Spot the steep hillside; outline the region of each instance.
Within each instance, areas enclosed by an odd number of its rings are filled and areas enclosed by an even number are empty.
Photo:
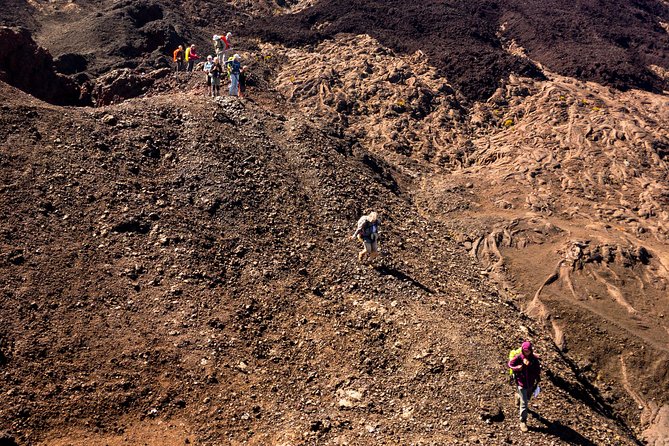
[[[429,56],[431,64],[470,100],[487,99],[510,74],[542,79],[542,67],[559,74],[624,89],[637,88],[657,92],[668,89],[669,6],[661,0],[643,0],[630,3],[611,0],[586,0],[567,5],[555,1],[449,2],[427,0],[409,4],[397,1],[376,0],[327,2],[283,0],[213,2],[205,0],[174,1],[170,0],[113,1],[61,0],[21,0],[9,4],[0,11],[0,25],[23,26],[30,30],[39,44],[50,50],[61,73],[73,76],[81,84],[114,69],[132,68],[144,72],[169,66],[171,52],[180,44],[196,43],[201,52],[210,52],[212,33],[233,32],[235,50],[255,50],[257,39],[292,46],[310,45],[332,39],[339,34],[367,34],[397,53],[409,55],[419,50]],[[504,50],[511,44],[526,48],[530,60]]]
[[[361,36],[326,42],[310,50],[265,48],[288,59],[278,77],[278,89],[292,102],[326,125],[339,125],[370,149],[419,183],[412,194],[421,214],[440,219],[457,233],[456,237],[498,282],[508,296],[518,300],[527,313],[547,324],[557,345],[575,359],[630,422],[655,423],[666,433],[667,375],[667,315],[666,174],[665,147],[669,147],[669,103],[666,96],[634,91],[625,93],[546,72],[548,81],[509,77],[487,102],[470,108],[421,53],[401,58],[369,37]],[[644,372],[629,374],[629,366]]]
[[[190,94],[174,94],[132,101],[107,109],[63,110],[28,98],[5,86],[0,126],[11,135],[2,146],[2,323],[3,387],[7,389],[0,418],[20,444],[113,444],[145,442],[161,431],[166,443],[239,444],[524,443],[517,435],[515,410],[504,364],[505,353],[522,338],[534,338],[545,364],[544,396],[537,399],[532,444],[635,444],[624,424],[615,420],[609,406],[533,322],[501,295],[437,219],[417,213],[410,198],[415,184],[348,138],[329,134],[296,114],[277,115],[252,102],[214,101]],[[384,257],[375,266],[355,263],[356,245],[348,239],[357,217],[368,208],[378,209],[384,220]]]
[[[0,235],[0,445],[243,444],[548,444],[665,446],[669,439],[669,274],[667,160],[669,149],[669,11],[666,1],[582,1],[566,6],[553,1],[435,2],[276,0],[215,2],[158,0],[124,1],[34,0],[10,2],[0,12],[0,25]],[[202,73],[172,73],[170,55],[175,45],[195,42],[206,55],[212,33],[233,32],[233,45],[250,71],[248,98],[205,98]],[[534,340],[545,364],[545,378],[528,435],[520,435],[505,363],[509,349],[528,337]],[[357,244],[349,238],[360,215],[374,208],[382,215],[382,259],[370,265],[356,262]]]

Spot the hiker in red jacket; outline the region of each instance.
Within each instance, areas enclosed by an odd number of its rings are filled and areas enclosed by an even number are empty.
[[[214,49],[216,54],[216,57],[222,66],[225,64],[226,60],[225,56],[227,51],[231,48],[230,41],[232,33],[228,32],[225,36],[214,35],[213,38]]]
[[[192,73],[195,61],[199,59],[200,57],[196,54],[195,49],[195,45],[193,44],[186,49],[185,58],[187,65],[187,71]]]
[[[534,353],[532,343],[526,340],[521,346],[521,353],[517,355],[508,362],[508,366],[512,370],[515,383],[517,387],[519,403],[520,425],[521,432],[528,432],[527,424],[528,406],[529,401],[537,388],[540,380],[541,366],[539,359]]]

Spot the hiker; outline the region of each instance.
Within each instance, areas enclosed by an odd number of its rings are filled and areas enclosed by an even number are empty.
[[[213,42],[214,48],[216,55],[216,57],[219,61],[219,63],[224,64],[226,60],[225,57],[225,53],[230,47],[230,40],[232,33],[228,32],[225,36],[213,35]]]
[[[196,60],[200,59],[199,58],[195,51],[195,45],[193,44],[186,49],[185,56],[185,60],[187,64],[187,71],[192,73],[195,61]]]
[[[508,362],[508,366],[512,371],[515,384],[517,388],[517,399],[519,403],[520,429],[523,433],[529,431],[527,426],[528,404],[530,399],[533,395],[538,386],[540,379],[541,366],[539,358],[534,354],[531,342],[526,341],[521,344],[521,352],[516,355]]]
[[[247,76],[247,68],[246,66],[242,66],[240,70],[239,79],[239,98],[244,97],[246,90]]]
[[[241,57],[239,54],[235,54],[234,56],[228,59],[226,65],[227,70],[230,77],[230,81],[229,92],[230,96],[238,96],[239,92],[239,78],[241,67]]]
[[[184,71],[183,70],[184,66],[184,53],[183,46],[179,45],[177,49],[174,51],[173,55],[173,59],[175,63],[175,67],[176,72]]]
[[[220,85],[223,69],[220,63],[216,60],[215,60],[209,72],[209,75],[211,79],[212,97],[216,97],[220,95]]]
[[[210,72],[214,64],[212,55],[208,55],[207,57],[207,61],[204,63],[203,70],[205,74],[206,78],[207,94],[207,96],[213,96],[213,92],[211,79]]]
[[[362,261],[366,253],[369,256],[370,260],[376,258],[378,255],[378,236],[380,223],[376,212],[370,212],[369,214],[360,218],[357,224],[357,228],[351,238],[360,240],[363,244],[363,249],[358,254],[358,260]]]

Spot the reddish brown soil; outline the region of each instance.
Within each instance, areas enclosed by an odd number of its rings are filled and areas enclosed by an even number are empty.
[[[667,96],[619,91],[559,76],[565,74],[622,88],[666,89],[667,3],[584,3],[567,11],[550,2],[343,2],[329,3],[275,2],[141,1],[48,1],[13,2],[0,12],[1,23],[23,25],[56,56],[55,69],[71,75],[102,108],[50,106],[0,81],[0,440],[0,445],[245,444],[423,444],[632,445],[644,438],[661,446],[668,434],[666,290],[668,286]],[[250,100],[204,98],[201,73],[173,75],[164,69],[175,44],[192,41],[208,49],[210,34],[232,29],[254,76]],[[520,436],[504,363],[509,349],[530,337],[545,361],[543,395],[535,402],[530,435]],[[355,263],[358,246],[349,238],[358,217],[371,208],[382,213],[382,259],[371,265]],[[56,103],[13,64],[2,62],[3,80]],[[25,45],[45,61],[41,72],[57,78],[47,54],[27,40]],[[257,44],[256,37],[293,46]]]
[[[491,286],[441,223],[418,215],[411,204],[411,183],[351,140],[330,136],[291,112],[283,116],[267,110],[267,100],[213,102],[191,83],[187,93],[130,101],[109,109],[62,109],[39,103],[4,85],[0,126],[10,137],[2,146],[2,264],[0,308],[3,398],[0,408],[0,424],[22,444],[120,444],[152,441],[150,432],[166,428],[167,444],[188,441],[195,444],[298,444],[499,443],[525,444],[517,434],[514,408],[503,362],[509,348],[526,336],[534,339],[545,360],[544,397],[537,401],[531,444],[635,444],[624,425],[614,420],[606,403],[532,324]],[[355,220],[371,204],[384,216],[386,256],[373,267],[354,262],[357,245],[348,240]]]

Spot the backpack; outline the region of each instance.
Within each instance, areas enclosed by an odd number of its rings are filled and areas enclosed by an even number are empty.
[[[509,353],[508,357],[508,361],[510,361],[516,357],[518,355],[522,353],[522,349],[523,348],[519,347],[515,349],[512,349]],[[514,385],[514,374],[513,370],[509,367],[509,382]]]
[[[372,241],[377,241],[378,237],[378,222],[373,223],[368,220],[366,216],[362,216],[358,223],[358,227],[360,227],[362,231],[362,237],[368,239]]]

